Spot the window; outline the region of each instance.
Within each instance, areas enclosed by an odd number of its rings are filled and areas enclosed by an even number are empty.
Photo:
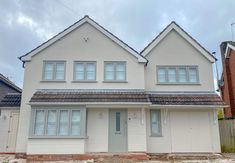
[[[116,131],[119,132],[120,132],[120,112],[116,112]]]
[[[44,129],[45,123],[44,125],[45,121],[45,111],[43,110],[37,110],[36,113],[35,123],[35,127],[34,134],[37,135],[43,135],[44,133]]]
[[[126,79],[126,63],[124,62],[105,62],[104,71],[105,71],[104,78],[105,81],[125,81]]]
[[[63,61],[46,61],[44,62],[43,75],[43,80],[50,81],[50,80],[52,81],[56,80],[55,81],[65,80],[65,62]]]
[[[168,82],[173,83],[175,83],[177,79],[176,78],[176,68],[168,68]]]
[[[189,70],[189,82],[193,82],[193,83],[197,82],[197,69],[194,67],[190,67]]]
[[[74,65],[74,80],[77,81],[95,81],[96,79],[96,63],[94,62],[75,62]]]
[[[157,80],[158,84],[195,84],[199,83],[198,67],[196,66],[157,66]]]
[[[31,136],[36,137],[40,136],[41,137],[54,137],[73,136],[81,136],[85,134],[85,120],[86,119],[81,117],[83,116],[82,115],[85,117],[85,109],[32,109],[32,118],[34,123],[32,123]],[[83,119],[84,122],[82,123],[81,119],[82,120]],[[84,126],[82,126],[83,123]]]
[[[56,135],[56,123],[57,121],[56,110],[48,110],[47,121],[47,135]]]
[[[162,132],[161,134],[161,117],[160,113],[161,114],[160,110],[150,110],[150,114],[151,126],[151,136],[161,136]]]

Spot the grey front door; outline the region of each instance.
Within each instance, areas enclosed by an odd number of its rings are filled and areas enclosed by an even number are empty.
[[[110,109],[109,114],[109,152],[127,152],[127,110],[125,109]]]

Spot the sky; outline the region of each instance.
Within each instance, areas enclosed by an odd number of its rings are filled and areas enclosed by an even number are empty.
[[[20,87],[22,87],[24,71],[22,67],[22,63],[17,57],[23,55],[66,28],[86,15],[88,15],[119,38],[139,52],[155,37],[172,21],[175,21],[194,38],[210,52],[216,52],[216,56],[219,60],[218,61],[219,72],[221,73],[220,52],[219,46],[222,41],[232,40],[232,29],[235,34],[235,24],[231,29],[231,23],[235,22],[235,0],[0,0],[0,72],[11,80]]]

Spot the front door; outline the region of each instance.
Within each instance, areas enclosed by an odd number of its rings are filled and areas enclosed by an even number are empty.
[[[125,109],[110,109],[109,114],[109,152],[127,152],[127,110]]]

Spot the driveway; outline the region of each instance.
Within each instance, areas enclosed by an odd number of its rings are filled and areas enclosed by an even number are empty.
[[[1,154],[0,157],[0,163],[132,163],[136,162],[141,163],[235,163],[235,153],[225,153],[221,154],[213,154],[215,155],[207,154],[202,155],[194,154],[186,155],[178,154],[154,155],[151,156],[149,161],[137,161],[133,160],[121,159],[118,157],[103,158],[99,158],[94,160],[82,161],[73,160],[69,161],[27,161],[23,159],[16,159],[15,160],[14,155],[5,155]]]

